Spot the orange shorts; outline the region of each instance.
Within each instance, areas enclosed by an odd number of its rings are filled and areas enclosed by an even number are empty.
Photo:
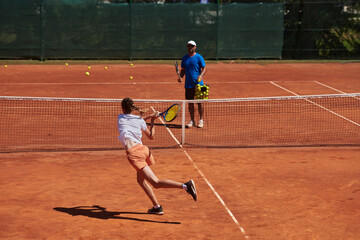
[[[137,171],[147,166],[149,166],[154,165],[155,161],[148,147],[144,145],[140,144],[137,144],[126,151],[128,160],[130,163]]]

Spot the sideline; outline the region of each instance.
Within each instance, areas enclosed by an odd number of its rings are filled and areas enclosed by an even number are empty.
[[[243,227],[240,226],[240,224],[231,211],[227,206],[223,199],[221,197],[207,178],[203,173],[197,166],[196,164],[191,157],[171,131],[166,125],[163,119],[159,118],[162,123],[166,128],[167,130],[174,140],[180,147],[189,160],[193,165],[195,169],[201,176],[205,181],[215,195],[218,199],[227,212],[230,216],[239,229],[247,240],[249,240],[250,239],[248,235],[246,233]],[[154,110],[156,109],[152,108],[153,111],[156,111]]]

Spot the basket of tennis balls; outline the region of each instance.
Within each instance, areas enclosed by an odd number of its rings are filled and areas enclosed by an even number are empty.
[[[197,84],[195,88],[195,99],[208,99],[209,95],[209,87],[208,85],[204,85],[202,86],[199,84]]]

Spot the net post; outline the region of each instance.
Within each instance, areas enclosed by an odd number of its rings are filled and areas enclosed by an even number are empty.
[[[185,112],[186,104],[186,100],[183,100],[182,103],[182,128],[181,143],[182,145],[185,144],[185,116],[186,110]]]
[[[129,0],[129,61],[132,61],[132,6],[133,4],[132,0]]]
[[[44,19],[43,16],[44,12],[43,14],[43,6],[44,8],[43,0],[41,0],[40,3],[40,15],[39,28],[39,32],[40,42],[39,40],[40,47],[39,45],[40,49],[40,61],[42,62],[44,61],[43,50],[43,20]]]
[[[219,8],[220,0],[217,0],[217,4],[216,17],[216,22],[217,20],[216,25],[216,61],[218,61],[219,55]]]

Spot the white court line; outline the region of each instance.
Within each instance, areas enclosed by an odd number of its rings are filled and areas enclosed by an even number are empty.
[[[323,86],[338,92],[343,94],[347,94],[346,93],[342,91],[337,89],[330,86],[317,81],[313,81],[316,83]],[[358,99],[356,100],[360,100],[360,98],[358,98],[354,96],[353,98]]]
[[[313,81],[316,83],[323,86],[333,90],[340,93],[345,94],[346,94],[346,93],[340,90],[334,88],[325,84],[321,83],[317,81]]]
[[[201,176],[205,181],[215,195],[228,213],[241,232],[242,232],[245,238],[249,240],[250,239],[248,235],[246,233],[243,227],[240,226],[240,224],[231,211],[227,206],[223,199],[221,197],[217,192],[210,182],[200,169],[198,168],[196,164],[188,153],[174,135],[171,131],[166,125],[164,121],[160,118],[159,118],[162,123],[163,124],[164,124],[167,130],[170,134],[174,140],[180,147],[183,151],[184,153],[187,157],[192,163],[195,169]],[[151,107],[154,112],[156,110],[152,107]]]
[[[17,85],[123,85],[142,84],[155,84],[154,82],[60,82],[54,83],[48,82],[36,83],[34,82],[18,83],[5,82],[0,84]],[[171,82],[157,82],[156,84],[174,84]]]
[[[303,99],[325,110],[347,121],[348,121],[353,124],[360,127],[360,124],[345,117],[333,111],[326,108],[321,105],[314,102],[308,99],[304,98]],[[270,83],[290,93],[294,95],[298,96],[302,97],[301,96],[281,86],[271,81],[270,82]]]
[[[126,85],[139,84],[150,85],[155,84],[155,82],[137,82],[133,81],[135,82],[38,82],[40,83],[32,82],[7,82],[1,83],[0,81],[0,84],[15,85]],[[221,82],[223,81],[217,82],[209,81],[209,84],[262,84],[270,82],[268,81],[248,81],[228,82]],[[176,81],[173,81],[169,82],[156,82],[157,85],[158,84],[180,84]],[[278,82],[294,82],[292,81],[275,81]],[[298,82],[314,82],[312,81],[295,81]]]

